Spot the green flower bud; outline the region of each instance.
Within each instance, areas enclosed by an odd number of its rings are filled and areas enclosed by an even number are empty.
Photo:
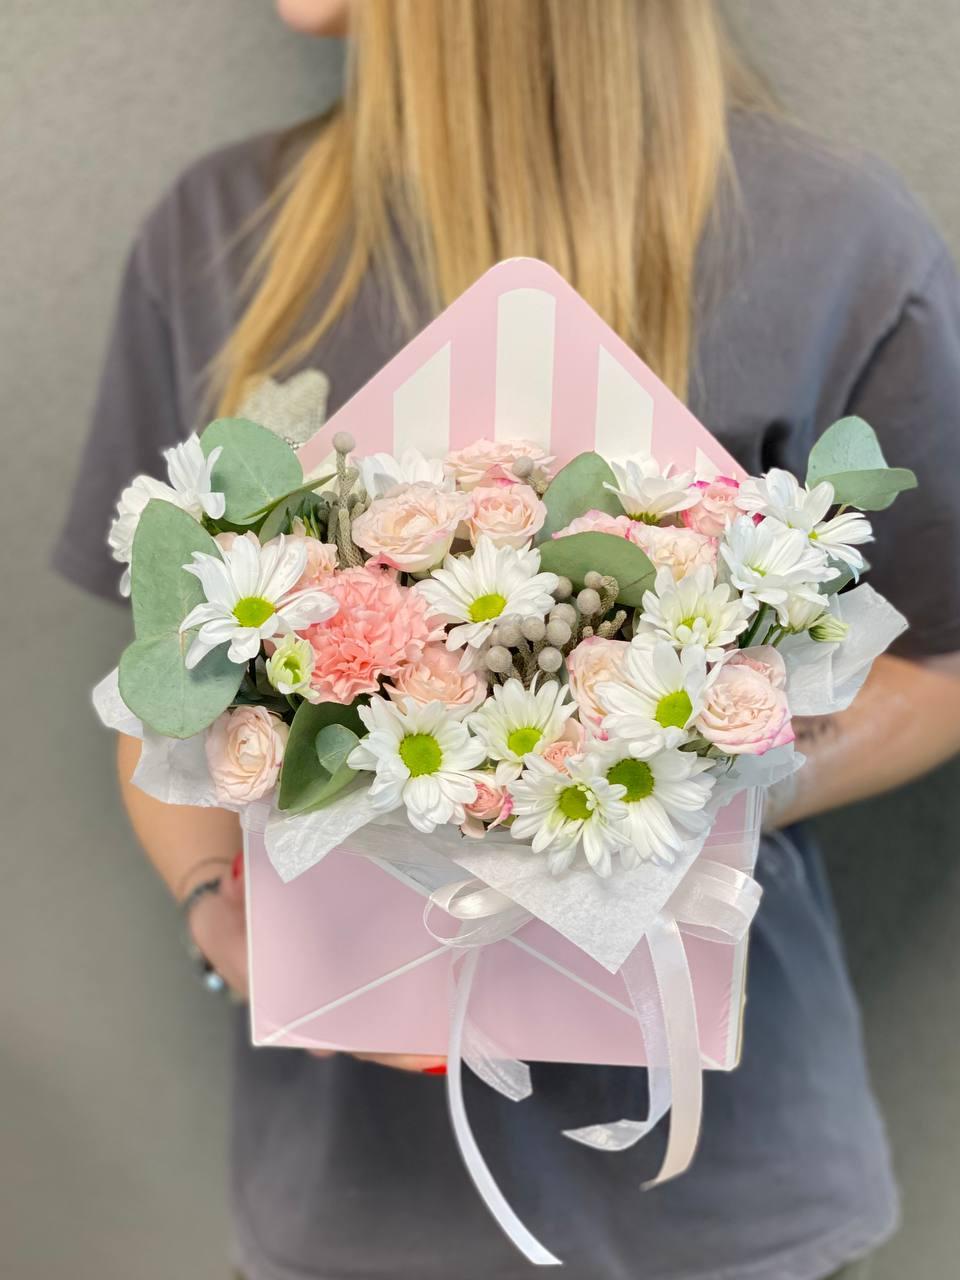
[[[279,641],[273,654],[266,660],[265,668],[268,681],[277,691],[285,696],[301,692],[308,687],[313,669],[314,657],[312,648],[307,640],[288,634]]]
[[[846,639],[850,629],[849,625],[831,613],[826,613],[810,627],[809,632],[812,639],[819,642],[841,642]]]

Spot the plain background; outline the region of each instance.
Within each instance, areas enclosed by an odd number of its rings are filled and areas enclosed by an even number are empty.
[[[0,55],[0,383],[3,412],[2,515],[4,640],[0,984],[0,1274],[11,1280],[138,1280],[226,1276],[224,1174],[227,1012],[201,992],[178,945],[176,915],[131,843],[114,794],[110,742],[92,720],[87,690],[113,662],[126,630],[121,612],[60,584],[44,568],[82,441],[123,254],[144,212],[184,163],[212,145],[314,113],[336,92],[340,51],[284,32],[266,0],[79,0],[53,5],[33,0],[2,0]],[[862,997],[877,1084],[887,1110],[905,1194],[906,1227],[880,1260],[875,1280],[937,1280],[955,1273],[960,1240],[955,1197],[960,1094],[956,922],[960,883],[954,848],[960,775],[954,766],[918,787],[825,823],[832,871],[848,933],[851,963]],[[960,249],[957,62],[960,58],[960,9],[955,0],[804,0],[736,0],[728,6],[748,48],[795,114],[827,133],[880,151],[905,174]]]

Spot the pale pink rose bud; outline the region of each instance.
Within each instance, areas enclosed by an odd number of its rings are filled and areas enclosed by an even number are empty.
[[[546,507],[529,485],[509,483],[503,486],[477,486],[469,495],[470,504],[466,520],[467,529],[471,544],[475,546],[480,536],[486,536],[498,547],[509,547],[517,549],[529,546],[546,519]]]
[[[581,642],[567,657],[567,667],[571,692],[582,717],[595,724],[599,724],[607,713],[599,700],[597,692],[600,685],[623,680],[626,658],[630,647],[629,642],[597,637],[589,637]]]
[[[576,518],[567,526],[553,534],[553,538],[559,538],[585,532],[596,532],[605,533],[637,542],[637,531],[641,526],[629,517],[623,514],[615,516],[599,510],[593,509]]]
[[[222,714],[207,731],[205,742],[206,757],[218,800],[225,803],[246,804],[261,798],[274,788],[278,780],[289,729],[281,719],[259,706],[241,706]]]
[[[459,489],[466,492],[472,490],[486,478],[498,483],[515,483],[518,477],[512,470],[512,465],[518,458],[528,458],[533,465],[533,471],[527,473],[526,479],[535,472],[549,477],[556,461],[534,442],[520,440],[512,441],[479,440],[464,448],[447,454],[444,464],[446,473],[454,479]]]
[[[426,705],[432,702],[441,702],[457,713],[465,714],[473,710],[485,699],[487,692],[486,682],[479,673],[460,671],[460,653],[448,650],[444,644],[428,644],[416,660],[401,667],[386,691],[390,698],[402,706],[405,699],[410,698],[419,705]]]
[[[461,827],[462,834],[472,838],[482,838],[486,831],[500,825],[509,815],[512,809],[512,798],[507,790],[494,783],[475,779],[477,792],[475,800],[464,807],[465,820]]]
[[[424,572],[440,564],[450,549],[460,523],[466,516],[469,500],[465,494],[444,491],[425,483],[416,483],[393,491],[387,496],[375,500],[366,511],[353,521],[352,536],[357,545],[383,562],[405,572]]]
[[[725,753],[759,755],[794,740],[789,706],[784,688],[785,672],[780,654],[769,645],[755,649],[735,652],[718,670],[709,690],[706,704],[696,722],[697,729],[708,741]]]
[[[573,742],[562,739],[552,743],[543,750],[542,759],[560,772],[568,773],[566,762],[570,757],[580,753],[581,747]]]
[[[699,491],[700,496],[697,504],[684,510],[681,514],[684,523],[688,528],[711,537],[720,537],[731,519],[739,514],[735,502],[740,486],[736,479],[720,476],[711,481],[697,481],[690,487]]]
[[[700,567],[707,567],[715,572],[717,563],[717,540],[690,528],[638,525],[634,540],[646,554],[656,568],[668,568],[677,582]]]

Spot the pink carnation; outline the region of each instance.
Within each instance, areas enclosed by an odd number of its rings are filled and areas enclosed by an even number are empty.
[[[677,582],[700,567],[707,567],[715,572],[717,564],[717,540],[691,528],[671,526],[662,527],[638,524],[633,539],[642,549],[656,568],[668,568]]]
[[[393,679],[406,664],[419,661],[427,644],[440,638],[443,631],[427,621],[427,601],[417,593],[398,584],[391,572],[361,567],[335,574],[323,587],[339,603],[338,613],[326,622],[312,625],[303,634],[315,652],[309,699],[315,702],[330,701],[347,704],[362,694],[377,692],[381,678]]]
[[[728,754],[761,755],[772,749],[792,742],[795,737],[785,690],[785,669],[781,655],[772,646],[763,646],[735,652],[719,668],[709,690],[706,704],[696,722],[697,729],[711,743]]]
[[[582,516],[574,519],[569,525],[553,534],[554,539],[586,532],[598,532],[624,538],[633,542],[638,543],[638,530],[643,527],[626,515],[615,516],[593,508]]]
[[[739,513],[735,503],[740,486],[738,481],[729,477],[720,476],[711,481],[697,481],[689,487],[699,491],[699,502],[681,512],[681,517],[686,527],[714,538],[721,536],[730,520]]]

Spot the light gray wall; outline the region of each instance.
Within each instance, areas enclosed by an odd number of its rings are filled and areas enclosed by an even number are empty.
[[[86,693],[123,641],[123,615],[54,581],[43,568],[82,437],[122,256],[143,211],[187,159],[222,141],[308,114],[321,107],[336,85],[336,50],[289,37],[272,18],[269,0],[71,0],[70,5],[3,0],[0,76],[0,379],[5,459],[0,507],[6,657],[0,870],[0,1275],[17,1280],[164,1280],[172,1276],[223,1278],[226,1010],[200,993],[174,941],[175,915],[134,849],[119,813],[111,780],[110,743],[93,725]],[[906,1193],[907,1227],[880,1264],[878,1280],[951,1276],[960,1240],[953,1197],[958,1111],[956,1007],[960,981],[952,938],[960,887],[948,835],[958,815],[955,769],[904,795],[831,821],[832,863],[850,929],[851,959],[864,999],[877,1079],[888,1108]],[[911,179],[960,249],[956,64],[960,54],[960,12],[954,0],[845,0],[731,0],[730,9],[749,46],[796,113],[835,136],[860,141],[883,153]],[[869,823],[870,841],[858,840],[856,818]]]

